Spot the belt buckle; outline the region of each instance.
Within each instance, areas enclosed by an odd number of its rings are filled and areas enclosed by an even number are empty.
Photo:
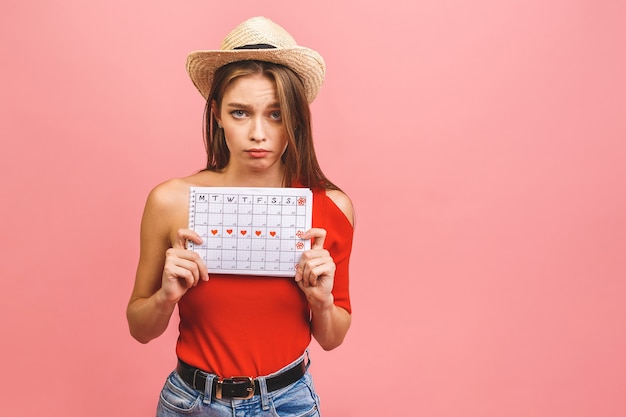
[[[255,388],[255,383],[252,377],[245,376],[236,376],[229,378],[221,378],[217,381],[216,388],[215,397],[218,399],[224,399],[224,384],[230,385],[230,393],[227,393],[226,397],[228,398],[245,400],[250,399],[254,396]],[[243,385],[239,389],[245,389],[245,395],[235,395],[235,387],[240,386],[238,385]]]

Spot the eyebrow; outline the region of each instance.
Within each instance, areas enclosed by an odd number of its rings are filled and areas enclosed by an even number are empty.
[[[252,106],[246,104],[234,102],[230,102],[225,104],[226,107],[233,108],[241,109],[247,111],[248,111],[252,110]],[[280,104],[277,102],[273,102],[275,103],[270,103],[267,107],[271,109],[280,109]]]

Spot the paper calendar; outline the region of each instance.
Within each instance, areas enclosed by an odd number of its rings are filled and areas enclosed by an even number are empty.
[[[295,267],[304,251],[310,249],[310,240],[301,238],[302,234],[312,227],[312,191],[306,188],[267,188],[191,187],[189,206],[189,227],[197,232],[203,239],[203,243],[199,245],[188,242],[188,248],[198,253],[206,263],[210,273],[281,276],[295,276]]]

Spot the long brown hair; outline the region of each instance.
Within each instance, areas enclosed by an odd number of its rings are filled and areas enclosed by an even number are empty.
[[[237,78],[254,74],[261,74],[272,80],[276,87],[282,118],[288,137],[288,146],[281,158],[285,168],[284,185],[289,186],[299,182],[304,187],[315,188],[338,189],[323,173],[317,160],[313,143],[311,124],[311,114],[302,83],[295,73],[288,68],[278,64],[260,61],[240,61],[223,66],[216,71],[206,105],[204,115],[204,138],[207,155],[206,171],[220,171],[228,164],[230,153],[226,145],[223,129],[218,128],[218,123],[211,110],[211,106],[214,100],[219,113],[226,88]]]

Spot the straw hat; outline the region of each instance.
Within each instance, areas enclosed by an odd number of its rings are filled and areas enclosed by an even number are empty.
[[[205,99],[208,97],[215,71],[222,66],[234,62],[248,60],[256,60],[280,64],[293,70],[303,83],[309,104],[317,95],[324,79],[325,73],[325,64],[322,57],[315,51],[298,45],[291,35],[283,28],[265,17],[253,17],[237,26],[223,41],[220,50],[204,50],[191,52],[187,58],[187,70],[194,84]]]

